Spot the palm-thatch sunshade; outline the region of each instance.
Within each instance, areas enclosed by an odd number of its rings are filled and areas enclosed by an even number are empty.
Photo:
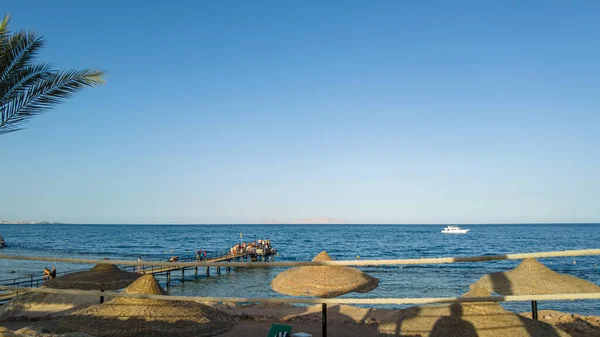
[[[271,283],[271,287],[276,291],[283,294],[294,296],[310,296],[322,298],[333,298],[351,292],[358,292],[365,293],[377,288],[379,280],[368,275],[356,269],[342,266],[302,266],[304,267],[293,268],[279,274]],[[331,261],[333,260],[324,250],[311,261]]]
[[[128,286],[140,276],[140,274],[124,271],[120,269],[116,266],[111,264],[99,264],[87,271],[71,273],[48,281],[43,284],[49,288],[60,289],[71,289],[94,290],[115,290],[122,289]]]
[[[404,309],[384,320],[378,327],[379,336],[410,336],[433,337],[451,336],[472,337],[529,337],[533,336],[546,337],[568,337],[569,335],[561,330],[549,324],[520,316],[505,310],[498,304],[494,302],[465,302],[431,306],[421,306]],[[462,297],[487,297],[491,294],[483,288],[475,287]]]
[[[358,292],[365,293],[375,289],[378,285],[379,280],[368,275],[356,269],[342,266],[304,266],[287,270],[281,273],[274,278],[271,283],[271,287],[276,291],[283,294],[295,296],[310,296],[322,298],[329,298],[336,297],[351,292]],[[324,251],[316,256],[312,261],[332,261],[333,259]],[[326,304],[322,304],[323,326],[323,336],[326,337]]]
[[[472,285],[482,287],[490,291],[503,295],[539,295],[569,293],[589,293],[600,292],[600,287],[592,282],[570,275],[557,273],[548,268],[533,258],[523,259],[521,264],[514,269],[504,272],[498,272],[485,275]],[[537,320],[537,302],[532,300],[532,318]]]
[[[71,331],[84,332],[98,337],[171,336],[211,336],[224,333],[231,329],[235,320],[232,316],[206,305],[197,302],[126,298],[116,298],[111,301],[75,312],[58,320],[55,328],[58,332]],[[146,275],[141,277],[122,292],[130,294],[166,295],[165,291],[156,280],[153,275]]]

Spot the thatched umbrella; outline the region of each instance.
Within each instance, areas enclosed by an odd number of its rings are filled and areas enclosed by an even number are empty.
[[[473,337],[528,337],[532,336],[547,337],[568,337],[568,334],[549,324],[529,319],[505,310],[498,304],[494,302],[466,302],[440,305],[412,307],[404,309],[382,321],[378,328],[379,336],[411,336],[434,337],[450,336]],[[490,296],[489,292],[482,288],[474,288],[462,297],[483,297]]]
[[[45,286],[56,289],[71,289],[94,290],[116,290],[125,288],[141,276],[141,274],[124,271],[120,269],[116,266],[111,264],[99,264],[87,271],[76,272],[52,279],[44,283]],[[103,299],[101,296],[101,304]]]
[[[600,287],[593,283],[583,279],[570,275],[557,273],[548,268],[533,258],[523,259],[521,264],[514,269],[504,272],[498,272],[485,275],[472,285],[478,286],[502,295],[538,295],[564,293],[585,293],[600,292]],[[537,320],[537,301],[532,301],[532,318]]]
[[[69,331],[78,331],[101,337],[108,336],[115,337],[152,336],[211,336],[230,331],[236,319],[231,316],[207,305],[196,302],[127,298],[117,298],[110,301],[75,312],[58,320],[55,327],[58,332]],[[156,280],[153,275],[146,275],[141,277],[122,292],[129,294],[165,295],[166,293]]]
[[[378,285],[379,280],[368,275],[356,269],[342,266],[303,266],[284,271],[275,277],[271,283],[271,287],[276,291],[283,294],[295,296],[312,296],[322,298],[329,298],[336,297],[349,292],[358,292],[365,293],[375,289]],[[324,302],[322,305],[322,321],[323,337],[326,337],[326,326],[327,322],[326,311],[327,306]],[[333,259],[324,251],[316,256],[312,261],[332,261]]]

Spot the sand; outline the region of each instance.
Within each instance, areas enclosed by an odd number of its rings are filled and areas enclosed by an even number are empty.
[[[291,325],[293,333],[300,332],[310,333],[314,336],[321,336],[321,305],[305,307],[292,306],[287,304],[273,305],[259,304],[220,309],[231,314],[243,317],[230,332],[219,336],[228,337],[240,336],[257,337],[265,337],[272,323]],[[345,305],[328,306],[327,314],[328,318],[328,336],[335,337],[366,336],[377,336],[377,321],[394,313],[394,310],[374,309],[368,309]]]
[[[264,304],[250,305],[218,304],[214,307],[241,318],[232,330],[218,336],[225,337],[265,337],[272,323],[292,325],[294,332],[304,332],[309,333],[316,337],[321,336],[321,305],[302,307],[294,306],[287,304]],[[328,307],[328,336],[332,337],[377,336],[377,329],[378,323],[396,312],[396,310],[362,308],[346,305],[333,305]],[[539,316],[542,321],[555,325],[575,337],[600,337],[600,316],[585,316],[544,310],[539,312]],[[90,335],[77,333],[57,335],[50,332],[51,320],[41,320],[37,321],[25,320],[18,321],[0,321],[0,337],[28,336],[47,337],[89,337]],[[523,316],[530,317],[530,313],[522,313]]]
[[[63,294],[37,293],[27,293],[18,296],[8,303],[4,305],[0,306],[0,320],[11,321],[35,321],[49,319],[62,316],[73,311],[99,303],[99,298],[94,296]]]

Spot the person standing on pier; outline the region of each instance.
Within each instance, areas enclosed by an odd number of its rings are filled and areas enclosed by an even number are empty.
[[[51,270],[47,268],[44,268],[43,282],[44,281],[50,280]]]

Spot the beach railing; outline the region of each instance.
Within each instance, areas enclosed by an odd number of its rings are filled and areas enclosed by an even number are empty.
[[[367,260],[343,260],[321,261],[284,261],[262,262],[214,262],[206,261],[180,262],[154,261],[112,260],[81,259],[79,258],[64,258],[37,256],[28,256],[0,254],[0,259],[36,261],[59,262],[87,264],[108,264],[130,266],[138,266],[136,265],[167,267],[171,266],[188,267],[202,266],[205,267],[225,267],[229,266],[234,267],[253,268],[276,267],[317,266],[335,265],[342,266],[354,266],[363,267],[367,266],[400,265],[439,264],[478,262],[509,260],[521,260],[527,258],[576,257],[574,256],[600,255],[600,249],[585,249],[583,250],[576,250],[507,254],[458,257],[426,258],[414,259],[389,259]]]

